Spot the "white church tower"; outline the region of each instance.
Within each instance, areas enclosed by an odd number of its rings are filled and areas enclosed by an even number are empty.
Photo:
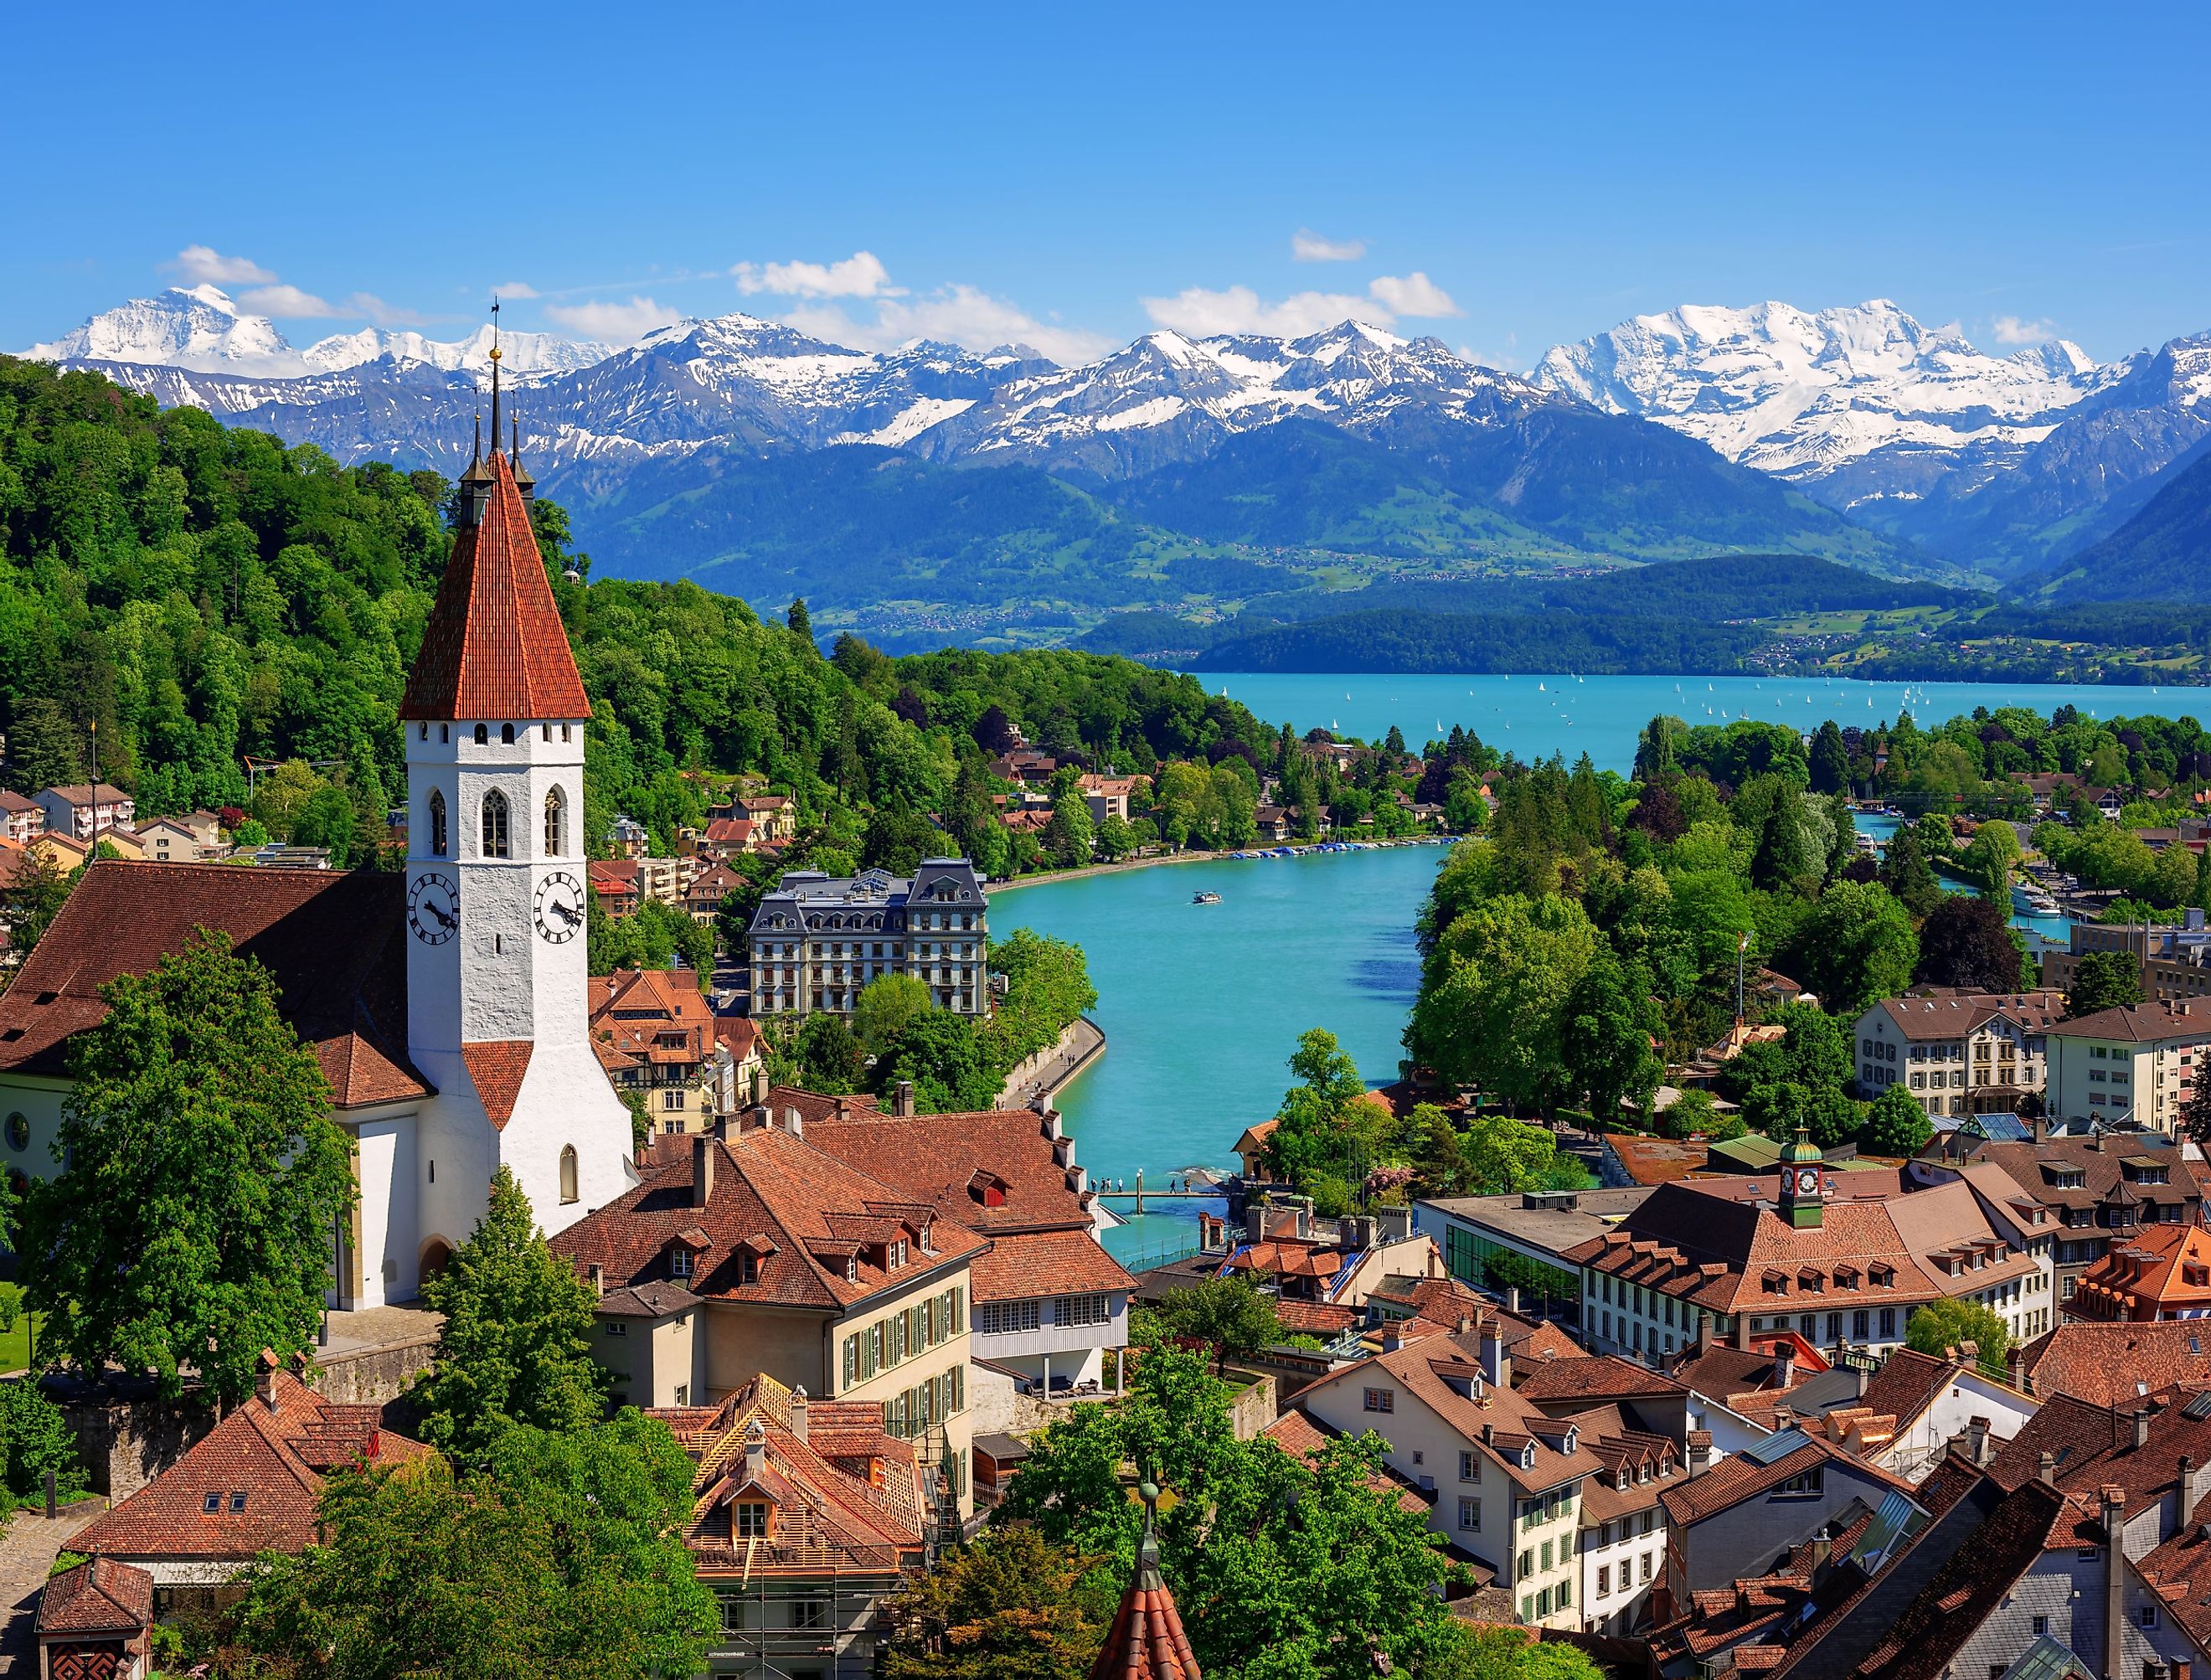
[[[533,481],[499,449],[498,365],[494,360],[493,452],[478,449],[460,482],[460,526],[399,711],[406,732],[409,795],[407,889],[409,1053],[438,1094],[422,1106],[415,1137],[418,1273],[433,1272],[472,1232],[486,1205],[488,1180],[501,1163],[512,1168],[549,1235],[633,1186],[631,1119],[588,1046],[587,875],[582,835],[584,749],[590,709],[529,519]]]

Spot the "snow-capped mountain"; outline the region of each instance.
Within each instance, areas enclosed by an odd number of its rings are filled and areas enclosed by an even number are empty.
[[[1201,458],[1227,437],[1302,416],[1370,434],[1402,409],[1417,408],[1476,425],[1494,419],[1499,409],[1540,406],[1557,400],[1524,380],[1461,359],[1434,338],[1408,340],[1360,323],[1347,321],[1297,340],[1239,335],[1195,340],[1173,331],[1156,331],[1089,366],[1038,373],[1007,383],[990,401],[947,416],[913,441],[918,452],[942,459],[1009,459],[1080,467],[1109,478],[1146,470],[1167,460]]]
[[[27,358],[60,361],[110,361],[215,371],[257,370],[295,374],[305,368],[282,335],[267,317],[239,313],[230,296],[210,284],[170,288],[155,298],[136,300],[92,316],[81,326],[52,343],[34,345],[24,353]]]
[[[274,379],[302,379],[384,361],[400,371],[418,367],[488,373],[494,334],[488,324],[457,343],[440,343],[418,332],[368,328],[323,339],[301,350],[294,349],[267,316],[241,312],[233,298],[212,284],[175,288],[98,313],[58,340],[33,346],[23,354],[32,359],[70,362],[113,362],[187,373],[249,375]],[[611,353],[611,346],[533,332],[507,332],[500,337],[505,374],[525,382],[534,376],[593,365]]]
[[[1925,327],[1886,299],[1809,313],[1776,301],[1742,309],[1693,306],[1638,318],[1580,343],[1552,349],[1538,365],[1538,381],[1612,412],[1645,416],[1700,439],[1729,458],[1796,482],[1828,504],[1847,509],[1869,498],[1921,494],[1927,472],[1965,470],[1978,484],[2046,437],[2072,407],[2125,371],[2100,367],[2076,345],[2063,342],[2032,347],[2006,357],[1986,355],[1954,331]],[[1873,457],[1893,457],[1874,473],[1851,470]]]

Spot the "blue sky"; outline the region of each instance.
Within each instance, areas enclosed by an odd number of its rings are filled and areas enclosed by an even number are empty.
[[[2211,7],[481,7],[25,9],[9,22],[15,77],[0,120],[10,172],[0,255],[0,346],[56,337],[94,310],[195,276],[257,298],[296,344],[373,319],[460,337],[496,285],[530,289],[504,318],[583,336],[628,338],[668,318],[748,309],[868,344],[928,333],[980,344],[1021,337],[1064,359],[1161,324],[1293,328],[1356,312],[1512,367],[1641,311],[1777,298],[1813,308],[1884,295],[1988,347],[2063,333],[2103,359],[2211,324],[2211,161],[2196,81],[2211,52]]]

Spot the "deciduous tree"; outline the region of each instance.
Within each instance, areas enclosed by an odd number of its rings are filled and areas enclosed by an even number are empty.
[[[310,1347],[324,1307],[334,1224],[354,1197],[348,1142],[330,1117],[330,1093],[316,1059],[281,1015],[269,971],[233,955],[227,935],[201,930],[145,975],[123,975],[100,988],[108,1015],[71,1041],[71,1086],[53,1149],[61,1174],[33,1187],[25,1222],[28,1306],[43,1315],[45,1350],[94,1370],[107,1363],[156,1377],[164,1393],[181,1394],[189,1368],[225,1405],[249,1394],[263,1349],[285,1356]]]
[[[997,1528],[942,1558],[890,1604],[887,1620],[893,1633],[884,1670],[890,1680],[1087,1680],[1115,1610],[1113,1573],[1099,1561],[1048,1543],[1033,1524],[1015,1523]]]
[[[2066,1019],[2077,1019],[2107,1009],[2129,1006],[2142,1002],[2140,959],[2129,951],[2099,951],[2085,954],[2078,960],[2066,997]]]
[[[2021,985],[2023,958],[2008,917],[2008,898],[2002,901],[1965,895],[1948,895],[1923,923],[1919,932],[1919,955],[1913,979],[1921,985],[1965,987],[1984,992],[2010,992]]]

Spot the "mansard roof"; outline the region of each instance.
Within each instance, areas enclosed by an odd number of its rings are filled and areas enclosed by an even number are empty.
[[[581,719],[591,711],[530,522],[529,511],[505,454],[494,448],[488,461],[494,482],[483,519],[456,537],[406,688],[398,715],[409,720]]]

